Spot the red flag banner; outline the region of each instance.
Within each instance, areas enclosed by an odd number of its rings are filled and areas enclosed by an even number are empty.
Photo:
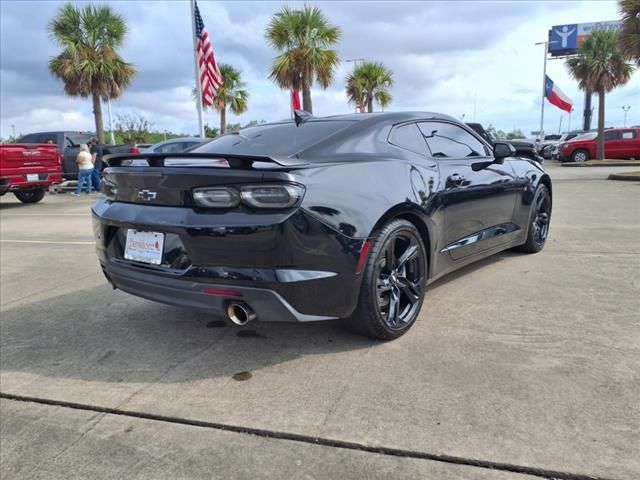
[[[297,90],[292,90],[291,93],[291,103],[293,111],[297,110],[301,110],[301,103],[299,93]]]
[[[223,82],[223,78],[217,65],[213,49],[207,32],[199,11],[197,4],[195,2],[195,20],[197,47],[197,57],[199,69],[199,79],[201,84],[202,98],[203,105],[208,106],[212,106],[218,89]]]

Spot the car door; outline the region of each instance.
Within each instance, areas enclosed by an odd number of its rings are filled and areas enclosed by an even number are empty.
[[[604,132],[604,148],[605,158],[618,158],[619,153],[620,149],[620,131],[616,130],[608,130]],[[596,143],[596,152],[597,150],[597,141]]]
[[[440,189],[441,201],[444,211],[444,227],[441,252],[447,251],[454,260],[477,254],[507,243],[517,235],[518,228],[513,219],[516,197],[521,188],[517,183],[513,170],[508,161],[501,164],[495,163],[474,171],[474,164],[494,161],[490,147],[469,131],[453,123],[430,121],[417,123],[429,148],[432,157],[437,164],[440,172]]]
[[[618,147],[616,151],[618,158],[630,158],[634,157],[636,158],[640,157],[640,139],[638,139],[638,131],[633,129],[620,130],[620,138],[618,141]]]

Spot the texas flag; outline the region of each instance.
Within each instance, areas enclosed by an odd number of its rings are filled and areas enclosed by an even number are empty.
[[[572,100],[561,91],[548,76],[545,75],[545,96],[550,103],[565,111],[569,113],[571,112],[573,103]]]

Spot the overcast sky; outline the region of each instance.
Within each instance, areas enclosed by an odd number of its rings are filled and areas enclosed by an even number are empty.
[[[394,72],[393,101],[389,110],[421,110],[441,112],[470,120],[475,120],[508,131],[519,127],[527,134],[539,128],[543,47],[533,43],[544,40],[551,25],[611,20],[619,18],[616,1],[513,1],[417,2],[306,2],[320,7],[334,24],[342,27],[343,36],[337,47],[342,63],[329,90],[313,89],[314,115],[327,115],[351,112],[344,91],[344,77],[354,66],[345,59],[364,58],[382,62]],[[124,59],[135,64],[139,72],[131,87],[113,105],[113,113],[138,113],[152,121],[154,130],[197,133],[197,115],[190,94],[194,79],[189,1],[176,1],[111,1],[112,8],[125,17],[130,31],[121,52]],[[61,50],[47,34],[47,25],[64,2],[3,0],[0,4],[0,138],[10,136],[13,124],[17,133],[65,129],[94,130],[91,100],[65,97],[61,83],[48,73],[47,62]],[[285,2],[229,2],[200,0],[199,5],[219,62],[230,63],[242,71],[250,93],[249,110],[239,117],[229,114],[229,123],[288,118],[289,112],[288,94],[276,87],[266,78],[275,52],[265,43],[264,30],[270,18]],[[607,95],[606,125],[623,125],[623,105],[630,105],[627,124],[640,124],[640,72],[636,72],[629,84]],[[548,61],[547,73],[575,103],[570,126],[579,127],[584,97],[570,78],[562,60]],[[547,103],[545,119],[545,132],[558,131],[561,116],[564,130],[569,122],[568,115]],[[206,122],[218,127],[217,113],[206,112]],[[287,2],[292,7],[303,3]]]

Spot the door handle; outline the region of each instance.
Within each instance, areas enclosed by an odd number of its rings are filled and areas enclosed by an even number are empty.
[[[457,186],[459,186],[465,182],[465,177],[457,173],[453,173],[447,177],[447,186],[450,188]]]

